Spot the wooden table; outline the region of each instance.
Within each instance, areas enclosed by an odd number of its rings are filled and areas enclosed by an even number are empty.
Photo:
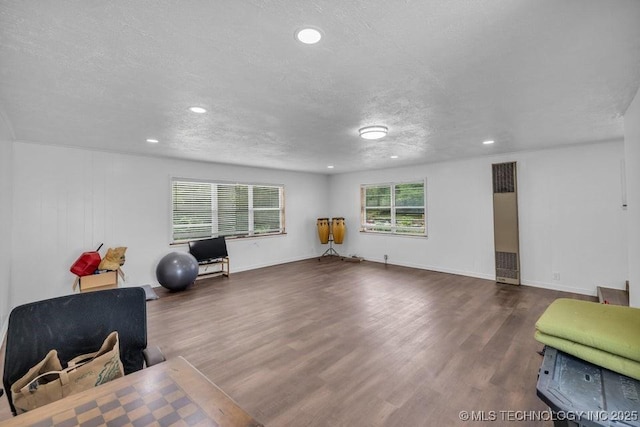
[[[67,426],[74,425],[97,426],[107,425],[112,426],[165,425],[257,427],[262,426],[240,407],[225,393],[182,357],[178,357],[150,367],[102,385],[82,393],[76,394],[5,421],[2,426]]]

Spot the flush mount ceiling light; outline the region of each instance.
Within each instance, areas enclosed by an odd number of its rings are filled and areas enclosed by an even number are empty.
[[[192,106],[194,107],[189,107],[189,110],[194,113],[201,114],[205,113],[208,111],[204,108],[202,107]]]
[[[147,139],[146,138],[146,142],[150,143],[155,144],[159,143],[159,140],[151,138]]]
[[[316,44],[321,40],[322,36],[321,32],[317,29],[308,27],[309,28],[305,28],[298,30],[295,34],[295,38],[302,43],[307,44]]]
[[[360,137],[364,139],[373,140],[382,138],[386,136],[388,132],[388,128],[385,126],[375,125],[377,126],[370,126],[364,127],[359,129],[359,133]]]
[[[487,140],[482,142],[484,143],[482,144],[486,145],[490,145],[494,143],[494,141],[492,140]]]
[[[393,155],[389,157],[392,159],[397,159],[398,157],[398,155]]]
[[[335,167],[332,165],[328,165],[327,167],[328,169],[332,169]]]

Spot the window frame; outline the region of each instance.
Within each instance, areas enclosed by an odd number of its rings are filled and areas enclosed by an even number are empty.
[[[270,237],[282,235],[286,234],[285,213],[285,188],[284,184],[270,184],[251,182],[236,182],[191,178],[172,176],[169,181],[169,200],[170,204],[169,221],[169,237],[171,245],[177,245],[186,243],[190,241],[218,237],[223,236],[227,239],[247,238]],[[174,221],[175,213],[175,200],[174,185],[176,182],[208,185],[211,196],[211,224],[202,224],[205,226],[211,225],[211,236],[206,236],[189,237],[182,239],[176,238],[176,225]],[[248,218],[247,225],[247,233],[240,232],[226,234],[220,230],[220,220],[217,194],[218,195],[221,186],[242,186],[247,187],[247,208],[246,213]],[[253,203],[253,192],[256,187],[270,187],[278,189],[278,207],[263,208],[263,207],[254,208]],[[278,211],[280,228],[276,231],[260,232],[256,232],[255,227],[255,212],[263,212],[266,211]]]
[[[380,235],[388,235],[410,237],[428,237],[427,205],[427,180],[425,179],[383,183],[365,184],[360,184],[360,232],[369,234]],[[419,206],[396,206],[396,186],[407,184],[422,184],[423,188],[423,205]],[[424,215],[424,230],[419,232],[410,232],[401,230],[410,230],[410,228],[397,225],[397,211],[403,209],[423,209]],[[374,187],[389,187],[390,206],[366,206],[366,189]],[[376,230],[373,228],[380,228],[380,225],[367,225],[366,221],[368,209],[390,209],[390,221],[389,230]]]

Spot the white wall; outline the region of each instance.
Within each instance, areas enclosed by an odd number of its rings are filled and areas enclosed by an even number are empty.
[[[634,307],[640,307],[640,89],[624,115],[625,133],[625,161],[628,209],[629,220],[628,227],[628,255],[630,296],[630,305]]]
[[[495,278],[493,247],[493,227],[491,163],[517,161],[518,175],[522,278],[522,284],[594,295],[599,284],[622,289],[627,276],[626,212],[621,208],[621,161],[624,156],[623,141],[607,143],[431,164],[393,169],[336,175],[330,178],[330,196],[333,216],[345,216],[347,227],[345,243],[336,249],[343,254],[357,254],[370,260],[383,262],[384,253],[389,255],[389,263],[491,279]],[[423,179],[427,177],[427,216],[428,238],[373,235],[358,232],[360,206],[359,185],[366,184]],[[559,280],[554,280],[554,273],[559,273]]]
[[[11,202],[12,198],[12,172],[13,158],[12,160],[14,134],[9,121],[7,119],[2,106],[0,106],[0,243],[0,340],[4,337],[9,313],[12,306],[11,265],[11,246],[12,212]]]
[[[15,142],[13,172],[14,181],[13,208],[14,222],[12,247],[13,261],[14,304],[71,293],[74,276],[67,270],[82,251],[93,250],[103,241],[106,247],[128,246],[124,268],[127,278],[125,285],[156,284],[155,267],[159,259],[170,251],[187,249],[183,247],[170,247],[170,176],[241,182],[285,184],[287,234],[283,236],[233,240],[228,241],[232,273],[255,268],[317,256],[323,249],[316,238],[316,217],[325,215],[328,181],[327,176],[156,158],[152,158]]]
[[[628,276],[627,262],[626,213],[621,208],[620,163],[625,153],[622,141],[575,147],[330,176],[143,157],[22,143],[2,145],[3,200],[12,200],[10,212],[0,211],[4,218],[14,216],[9,254],[2,256],[0,283],[3,307],[70,293],[74,276],[67,270],[80,253],[104,242],[106,247],[127,246],[126,285],[156,283],[154,271],[157,262],[165,253],[186,248],[169,246],[169,185],[171,176],[286,185],[287,236],[228,241],[233,272],[317,256],[326,249],[317,239],[316,218],[343,216],[347,223],[346,243],[335,247],[342,255],[357,254],[381,263],[386,253],[390,263],[494,279],[491,162],[518,161],[522,278],[524,284],[594,295],[597,284],[621,288]],[[359,233],[359,184],[409,180],[427,178],[429,238],[372,235]],[[11,302],[6,299],[8,281],[13,284]],[[13,178],[13,198],[8,183]],[[560,274],[560,280],[554,280],[553,272]],[[8,234],[6,224],[0,232]]]
[[[0,138],[0,340],[3,336],[3,331],[5,331],[8,315],[12,306],[11,295],[11,247],[12,211],[12,143],[7,139]]]

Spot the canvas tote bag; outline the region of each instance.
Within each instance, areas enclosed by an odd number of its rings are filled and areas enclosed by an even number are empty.
[[[72,394],[78,393],[124,375],[123,366],[120,359],[118,332],[111,332],[97,352],[80,355],[68,362],[68,368],[62,369],[56,350],[51,350],[42,361],[33,367],[21,378],[11,386],[12,399],[17,413],[23,413],[55,401]]]

